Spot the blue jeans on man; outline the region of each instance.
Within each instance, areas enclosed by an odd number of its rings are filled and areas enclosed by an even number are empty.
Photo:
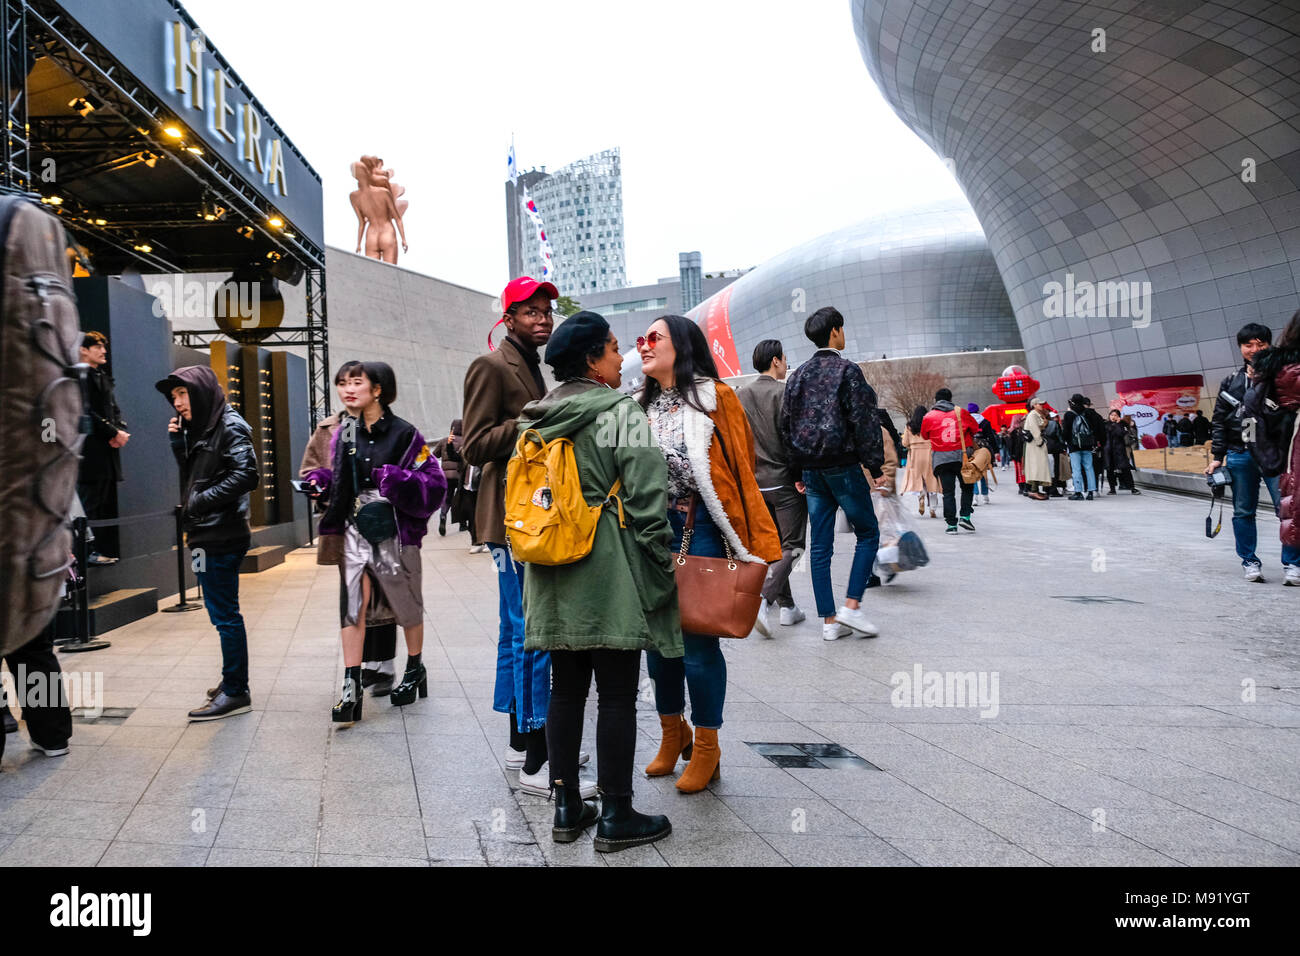
[[[1075,493],[1094,492],[1099,491],[1094,465],[1094,459],[1092,451],[1077,451],[1071,450],[1069,454],[1073,481],[1073,489]],[[1085,486],[1080,488],[1081,482]]]
[[[818,615],[824,619],[834,616],[837,610],[830,573],[834,544],[836,512],[842,508],[857,538],[847,589],[848,599],[861,600],[875,560],[880,540],[879,529],[872,501],[871,487],[858,463],[844,466],[822,469],[804,469],[802,479],[806,489],[811,534],[809,561]]]
[[[499,630],[497,664],[493,708],[497,712],[514,714],[516,727],[520,733],[527,733],[545,726],[550,698],[550,655],[544,651],[524,651],[525,626],[522,602],[523,564],[514,561],[508,549],[500,544],[488,543],[498,577],[499,603]]]
[[[1232,521],[1236,551],[1244,566],[1261,563],[1256,554],[1257,536],[1256,515],[1261,477],[1258,467],[1250,453],[1228,451],[1224,463],[1230,475],[1233,491],[1233,516]],[[1263,481],[1272,499],[1275,513],[1279,511],[1280,502],[1278,477],[1264,477]],[[1300,566],[1300,549],[1282,545],[1281,552],[1282,564]]]
[[[657,713],[666,716],[684,714],[687,688],[691,703],[691,721],[697,728],[716,729],[722,727],[727,671],[718,636],[696,634],[683,631],[684,657],[667,659],[652,649],[646,651],[648,673],[654,684]],[[709,515],[703,501],[697,501],[694,528],[688,554],[704,557],[725,557],[725,552],[721,533]],[[683,512],[670,508],[668,518],[674,534],[673,554],[680,549],[686,518]]]
[[[225,552],[202,549],[198,563],[203,569],[194,572],[202,589],[204,603],[211,623],[218,630],[223,661],[221,688],[228,697],[238,697],[249,692],[248,674],[249,662],[246,628],[239,606],[239,568],[247,552],[247,547],[238,550]]]

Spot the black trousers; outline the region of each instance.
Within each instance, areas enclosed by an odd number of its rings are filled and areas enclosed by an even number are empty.
[[[948,525],[956,524],[958,515],[970,516],[973,509],[973,495],[975,486],[961,481],[961,461],[954,461],[934,466],[932,470],[941,483],[944,505],[944,517]],[[956,502],[956,485],[961,482],[961,505],[959,513]]]
[[[388,661],[394,659],[396,655],[397,625],[393,623],[366,626],[363,651],[363,661],[372,662]]]
[[[53,647],[54,627],[53,622],[29,642],[4,657],[13,678],[22,719],[26,721],[29,734],[34,741],[51,748],[65,746],[72,734],[72,717],[64,689],[60,666]],[[5,750],[4,735],[0,733],[0,758]]]
[[[551,651],[552,686],[546,726],[551,779],[563,781],[566,786],[578,784],[578,759],[582,735],[584,711],[593,672],[595,677],[598,697],[597,740],[598,788],[607,796],[631,796],[636,737],[636,699],[640,669],[640,651],[596,649],[587,651]]]
[[[1117,479],[1119,488],[1125,490],[1131,490],[1133,487],[1133,478],[1131,470],[1127,468],[1121,469],[1110,469],[1106,472],[1109,486],[1112,491],[1116,489]]]
[[[77,492],[88,520],[101,520],[117,517],[114,501],[115,482],[111,478],[107,480],[99,480],[78,483]],[[115,525],[94,529],[94,539],[90,550],[106,557],[120,557],[118,529]]]

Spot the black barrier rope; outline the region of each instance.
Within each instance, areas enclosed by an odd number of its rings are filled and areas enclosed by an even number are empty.
[[[88,559],[87,528],[89,523],[83,515],[72,520],[74,554],[76,561],[77,571],[65,589],[66,596],[70,597],[74,630],[74,637],[59,639],[54,642],[64,652],[86,652],[109,648],[111,642],[91,639],[89,595],[86,571]]]
[[[185,578],[184,559],[184,534],[182,520],[182,507],[178,505],[170,509],[122,517],[89,521],[79,519],[86,527],[95,528],[130,525],[163,517],[173,517],[175,522],[175,546],[177,557],[178,595],[177,604],[160,609],[165,612],[181,612],[202,609],[202,604],[189,602]]]

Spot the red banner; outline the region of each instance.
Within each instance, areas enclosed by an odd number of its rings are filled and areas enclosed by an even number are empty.
[[[702,327],[721,378],[735,377],[743,374],[729,323],[729,302],[733,287],[729,285],[688,312],[686,316]]]

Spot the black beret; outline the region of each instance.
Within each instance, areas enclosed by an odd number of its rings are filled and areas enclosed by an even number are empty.
[[[548,341],[544,358],[548,365],[554,367],[572,356],[589,354],[599,345],[606,341],[610,332],[608,322],[600,315],[594,312],[583,310],[569,317],[558,325]]]

